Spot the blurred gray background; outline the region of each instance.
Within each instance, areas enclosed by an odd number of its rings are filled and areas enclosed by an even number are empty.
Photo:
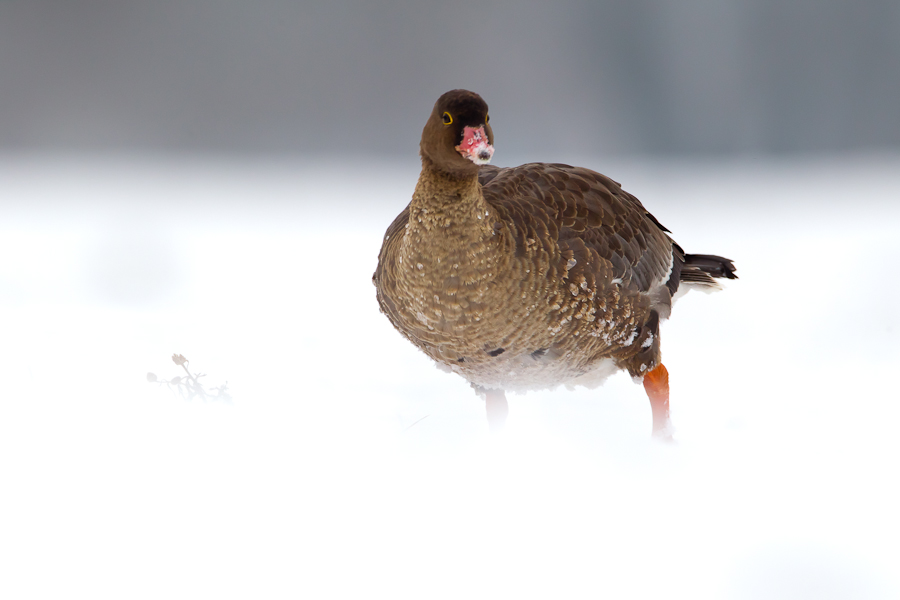
[[[508,156],[548,159],[555,153],[691,155],[875,152],[900,149],[900,2],[893,0],[560,0],[551,3],[396,0],[332,0],[325,2],[274,0],[71,0],[67,1],[7,0],[0,2],[0,152],[170,152],[408,156],[416,151],[420,130],[438,94],[460,86],[480,92],[490,104],[498,149]]]

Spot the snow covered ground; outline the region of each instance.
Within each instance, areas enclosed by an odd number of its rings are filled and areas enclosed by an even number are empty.
[[[735,260],[740,278],[720,294],[684,296],[662,330],[664,359],[670,373],[677,446],[650,442],[650,408],[642,389],[621,373],[600,389],[511,395],[507,429],[489,436],[481,403],[460,378],[439,371],[395,331],[377,309],[371,279],[384,230],[413,193],[417,163],[82,159],[0,159],[0,593],[4,598],[397,597],[420,598],[895,598],[898,594],[900,369],[895,316],[900,289],[900,160],[896,157],[706,163],[576,160],[624,182],[690,252],[721,254]],[[185,401],[169,388],[146,382],[147,371],[168,379],[182,373],[169,357],[183,353],[211,386],[228,382],[234,403]]]

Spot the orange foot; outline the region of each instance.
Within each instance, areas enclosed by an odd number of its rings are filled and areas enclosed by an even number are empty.
[[[658,439],[669,441],[673,440],[672,435],[674,431],[669,414],[669,392],[668,371],[662,363],[645,375],[643,381],[644,387],[650,400],[653,418],[653,436]]]

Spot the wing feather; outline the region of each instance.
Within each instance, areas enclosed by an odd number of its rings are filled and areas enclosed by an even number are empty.
[[[528,237],[546,235],[559,246],[562,255],[570,251],[573,257],[586,253],[594,255],[611,268],[612,277],[621,280],[624,286],[633,286],[638,292],[649,292],[666,282],[673,265],[673,242],[666,234],[666,230],[642,205],[633,195],[626,193],[616,181],[594,171],[562,164],[529,163],[515,168],[481,167],[479,178],[486,201],[514,219],[520,229],[517,233]],[[595,275],[610,269],[594,268]]]

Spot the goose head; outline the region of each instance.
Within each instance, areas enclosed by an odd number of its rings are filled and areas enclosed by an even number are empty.
[[[437,101],[423,131],[420,146],[420,155],[437,169],[455,176],[469,176],[477,174],[478,167],[489,162],[493,154],[493,133],[489,124],[488,107],[486,103],[478,94],[465,90],[452,90],[442,95]]]

